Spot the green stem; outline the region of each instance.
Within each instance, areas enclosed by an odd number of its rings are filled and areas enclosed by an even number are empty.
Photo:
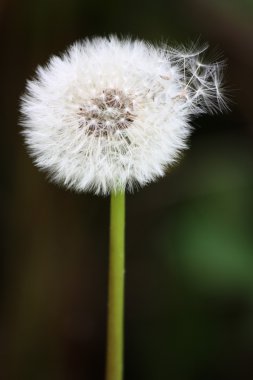
[[[109,271],[108,317],[107,334],[107,346],[106,369],[106,380],[123,380],[123,344],[124,336],[123,332],[124,314],[124,246],[125,224],[125,192],[121,192],[111,195],[110,218],[110,248]]]

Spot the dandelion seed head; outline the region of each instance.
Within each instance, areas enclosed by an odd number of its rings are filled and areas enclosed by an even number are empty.
[[[47,65],[37,69],[36,77],[27,83],[27,88],[21,104],[23,133],[30,152],[38,167],[48,172],[53,180],[77,191],[91,191],[97,194],[104,194],[125,189],[131,190],[137,185],[142,186],[164,175],[167,167],[174,164],[187,145],[187,140],[191,131],[190,122],[192,116],[207,112],[214,112],[225,108],[226,103],[222,94],[222,72],[220,63],[210,64],[203,63],[202,56],[206,47],[197,50],[175,49],[167,47],[156,47],[139,40],[122,39],[112,36],[108,38],[87,39],[73,45],[61,57],[53,56]]]

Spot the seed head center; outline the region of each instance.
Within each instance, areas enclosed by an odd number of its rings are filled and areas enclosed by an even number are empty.
[[[105,136],[114,133],[118,130],[122,130],[128,128],[133,122],[135,118],[134,112],[133,99],[127,94],[121,90],[117,89],[105,89],[101,93],[82,104],[78,113],[80,127],[86,127],[88,134],[93,134],[96,136],[104,135]]]

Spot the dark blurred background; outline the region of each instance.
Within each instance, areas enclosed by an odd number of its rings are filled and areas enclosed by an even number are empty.
[[[155,42],[166,40],[172,44],[196,40],[207,41],[227,59],[226,80],[231,100],[230,105],[231,111],[223,115],[201,117],[193,122],[195,129],[190,140],[190,147],[179,164],[166,177],[132,195],[127,195],[126,345],[125,350],[125,378],[133,380],[247,380],[253,378],[253,217],[253,94],[253,0],[206,0],[152,1],[38,0],[0,0],[1,76],[1,191],[2,207],[0,273],[0,378],[5,380],[103,380],[105,353],[109,199],[86,194],[78,195],[59,188],[47,182],[45,175],[37,171],[25,149],[18,124],[19,97],[23,93],[26,79],[32,76],[37,65],[45,63],[51,54],[62,52],[73,41],[88,36],[114,33],[141,38]]]

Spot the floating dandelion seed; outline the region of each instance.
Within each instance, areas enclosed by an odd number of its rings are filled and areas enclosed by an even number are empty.
[[[23,132],[27,145],[38,167],[48,172],[53,180],[77,191],[92,191],[98,194],[106,194],[126,189],[132,190],[135,185],[142,186],[165,174],[166,168],[175,162],[186,145],[191,128],[189,123],[192,116],[205,112],[211,112],[224,108],[225,104],[221,91],[221,64],[204,64],[201,59],[206,47],[197,51],[187,52],[183,49],[159,48],[141,41],[121,40],[113,36],[109,38],[96,38],[75,44],[61,57],[52,57],[47,66],[38,68],[36,78],[27,84],[27,93],[22,97]]]

